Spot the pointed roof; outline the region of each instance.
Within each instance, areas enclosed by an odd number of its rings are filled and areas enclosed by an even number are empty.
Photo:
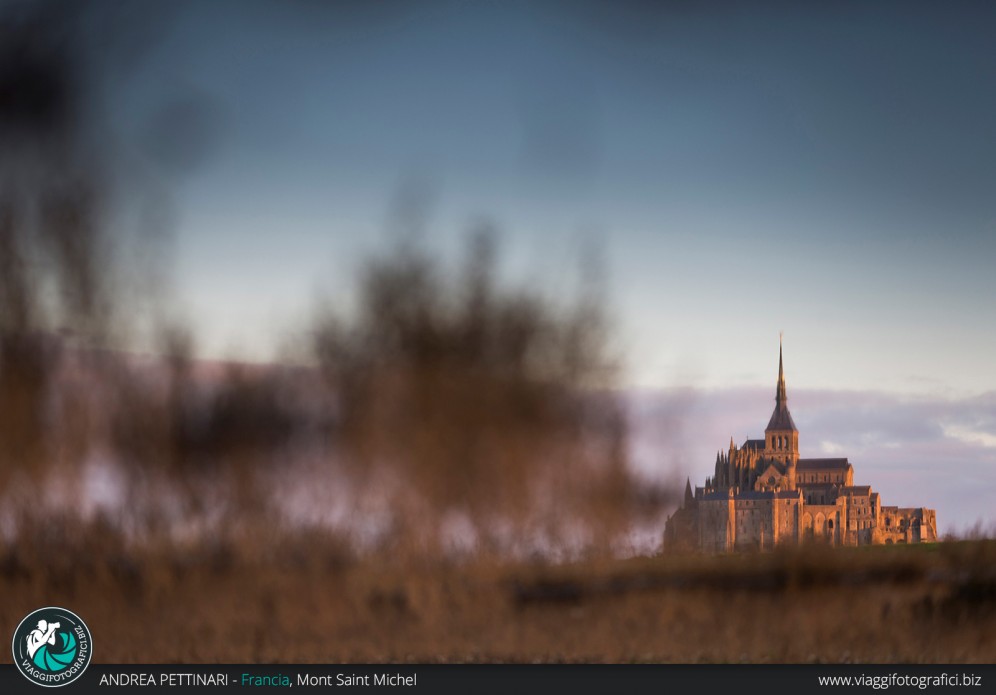
[[[851,466],[847,458],[807,458],[798,460],[797,467],[797,471],[826,471],[842,469],[846,469]]]
[[[765,447],[765,439],[751,439],[747,438],[741,448],[744,449],[762,451]]]
[[[776,393],[776,401],[780,404],[787,401],[786,389],[783,365],[783,352],[782,339],[780,334],[779,355],[779,366],[778,379]]]
[[[796,427],[787,406],[787,396],[784,374],[781,337],[780,335],[779,356],[779,371],[776,392],[776,405],[765,431],[780,430],[798,431]]]

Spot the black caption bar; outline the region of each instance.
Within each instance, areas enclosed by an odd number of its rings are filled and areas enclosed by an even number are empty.
[[[143,694],[162,692],[218,693],[225,692],[280,693],[290,689],[297,692],[329,692],[337,695],[414,694],[492,694],[564,693],[580,695],[610,693],[661,695],[672,693],[729,693],[736,689],[769,694],[904,692],[957,692],[972,695],[991,692],[996,684],[996,665],[857,665],[835,666],[807,665],[413,665],[94,665],[78,680],[64,687],[66,693]],[[43,693],[43,689],[24,678],[11,664],[0,666],[0,693]]]

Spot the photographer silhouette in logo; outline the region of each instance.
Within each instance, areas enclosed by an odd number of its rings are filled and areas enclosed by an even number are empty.
[[[49,624],[45,619],[38,621],[37,627],[26,637],[28,656],[33,658],[37,650],[44,644],[55,645],[55,631],[62,626],[57,622]]]

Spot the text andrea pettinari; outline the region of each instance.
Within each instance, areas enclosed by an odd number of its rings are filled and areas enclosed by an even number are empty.
[[[297,685],[304,686],[417,686],[417,674],[406,675],[398,673],[362,674],[348,674],[344,673],[317,675],[299,673],[297,677]]]

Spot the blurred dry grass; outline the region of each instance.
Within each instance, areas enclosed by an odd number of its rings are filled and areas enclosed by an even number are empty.
[[[13,625],[32,608],[48,603],[70,606],[88,620],[95,637],[97,659],[102,662],[485,662],[989,662],[996,658],[996,544],[991,541],[954,542],[928,547],[852,549],[828,553],[817,550],[731,556],[683,556],[620,560],[593,560],[562,566],[480,561],[400,563],[389,557],[357,557],[334,537],[318,532],[264,539],[245,547],[222,544],[183,548],[129,549],[107,529],[69,529],[57,534],[51,524],[39,528],[37,539],[7,548],[0,560],[0,623]]]
[[[315,352],[329,390],[335,422],[333,435],[340,475],[362,480],[367,486],[396,487],[391,500],[402,522],[395,530],[403,546],[437,554],[447,518],[463,518],[466,540],[476,547],[503,552],[541,536],[547,549],[559,549],[572,536],[582,536],[584,546],[607,548],[624,530],[631,506],[624,414],[617,394],[612,392],[617,370],[608,350],[608,322],[597,297],[585,292],[571,303],[554,302],[536,290],[511,288],[498,282],[493,237],[485,232],[471,237],[465,261],[455,270],[440,266],[425,250],[404,242],[364,265],[357,305],[350,314],[326,312],[315,321]]]

